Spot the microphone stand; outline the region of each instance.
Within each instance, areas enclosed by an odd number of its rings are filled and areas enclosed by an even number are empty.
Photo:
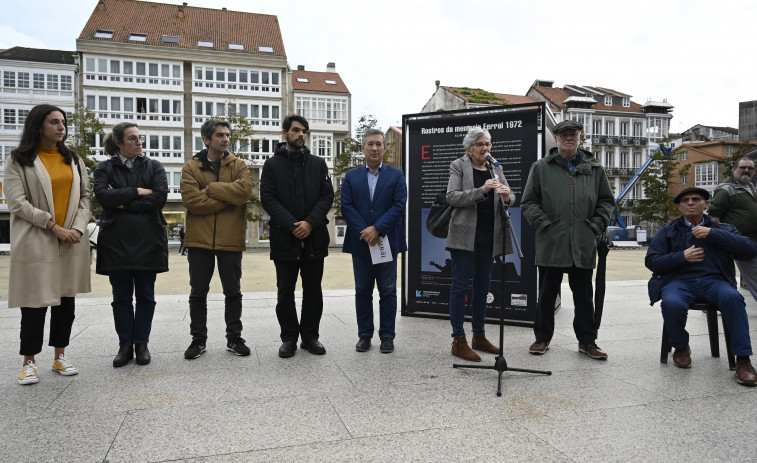
[[[523,260],[523,254],[510,220],[508,206],[504,201],[501,194],[497,194],[502,212],[501,216],[502,228],[502,250],[503,254],[500,264],[502,278],[501,285],[501,301],[499,325],[499,354],[495,358],[495,362],[493,366],[462,364],[453,364],[453,368],[488,369],[496,370],[498,373],[498,379],[497,396],[502,396],[502,376],[504,371],[514,371],[547,375],[551,375],[552,371],[526,369],[509,367],[505,359],[503,343],[504,339],[504,312],[506,304],[506,266],[505,259],[506,247],[508,232],[511,238],[519,259]],[[490,160],[486,161],[492,178],[498,178]]]

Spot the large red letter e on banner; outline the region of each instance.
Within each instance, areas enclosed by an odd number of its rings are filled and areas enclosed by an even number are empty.
[[[430,149],[431,145],[424,145],[420,148],[422,148],[422,153],[421,151],[422,156],[421,156],[423,160],[430,160],[431,158],[430,156],[426,156],[430,153],[429,147]]]

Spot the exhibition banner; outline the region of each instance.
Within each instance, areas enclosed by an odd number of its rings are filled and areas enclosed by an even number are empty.
[[[487,321],[499,321],[499,309],[504,305],[505,319],[515,322],[533,323],[537,299],[537,275],[534,263],[534,233],[522,220],[520,202],[530,167],[538,158],[540,140],[538,123],[543,104],[531,104],[447,113],[428,113],[403,116],[403,126],[405,170],[408,186],[407,222],[408,248],[405,258],[402,305],[402,315],[447,317],[452,273],[451,255],[445,248],[445,240],[432,236],[425,227],[428,212],[438,192],[447,190],[450,162],[466,154],[462,144],[465,135],[472,126],[486,128],[491,134],[491,154],[500,164],[511,189],[516,196],[516,202],[509,209],[512,228],[525,256],[521,261],[514,251],[504,257],[504,276],[500,258],[496,258],[487,303]],[[466,300],[466,315],[470,317],[470,287]]]

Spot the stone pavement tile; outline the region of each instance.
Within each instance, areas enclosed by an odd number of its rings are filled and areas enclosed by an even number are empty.
[[[185,460],[194,463],[209,463],[235,461],[275,462],[290,461],[312,461],[381,463],[389,461],[418,462],[498,461],[531,463],[537,461],[560,463],[569,463],[573,461],[514,423],[490,426],[456,420],[455,427],[428,429],[419,431],[401,432],[375,436],[270,449]]]
[[[625,365],[612,365],[602,371],[608,375],[643,388],[661,397],[676,401],[715,396],[722,394],[733,394],[750,390],[737,383],[733,372],[728,369],[727,361],[724,357],[718,358],[711,358],[708,346],[707,350],[699,349],[693,351],[692,364],[692,369],[683,369],[675,367],[670,357],[667,364],[660,364],[657,357],[648,362],[634,364],[632,369]]]
[[[13,372],[4,372],[0,382],[0,410],[2,410],[2,422],[22,424],[28,420],[37,418],[56,401],[58,396],[72,383],[74,377],[64,377],[52,371],[50,367],[52,361],[45,365],[38,365],[38,372],[40,379],[39,383],[28,385],[20,385],[16,382],[21,368],[21,362],[19,357],[18,368]],[[0,451],[0,461],[3,455]]]
[[[674,402],[666,404],[661,408],[661,412],[669,414],[673,418],[672,423],[685,422],[695,429],[695,433],[687,435],[687,439],[694,439],[698,436],[717,450],[717,456],[724,461],[757,461],[757,442],[754,435],[757,428],[757,389],[740,386],[741,393],[724,393],[708,397]]]
[[[3,461],[58,462],[99,462],[106,461],[106,456],[113,440],[123,422],[125,413],[104,413],[97,410],[91,410],[85,414],[73,414],[25,420],[23,423],[16,422],[5,428],[0,443],[0,457]]]
[[[712,441],[710,432],[696,423],[688,422],[649,406],[636,405],[568,414],[557,420],[550,416],[522,420],[520,424],[565,456],[579,462],[623,462],[724,461],[721,448]]]
[[[291,396],[248,400],[237,400],[222,403],[200,402],[191,406],[172,406],[157,410],[135,410],[128,414],[107,456],[109,462],[159,461],[184,458],[229,454],[254,450],[346,439],[350,437],[328,398],[318,394],[300,394]]]
[[[353,386],[337,367],[328,362],[303,365],[297,368],[269,368],[257,366],[254,359],[236,357],[237,368],[212,369],[176,372],[168,370],[168,366],[183,365],[193,368],[190,361],[183,360],[177,363],[155,364],[161,368],[149,368],[153,365],[131,367],[130,374],[108,379],[107,373],[100,377],[80,378],[69,386],[44,413],[52,415],[65,413],[69,410],[85,410],[89,408],[107,411],[124,411],[172,406],[232,402],[245,398],[275,397],[289,394],[294,395],[300,394],[306,386],[308,391],[335,391],[352,390]]]

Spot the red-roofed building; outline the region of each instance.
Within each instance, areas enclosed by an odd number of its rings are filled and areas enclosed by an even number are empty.
[[[275,143],[281,140],[281,119],[292,105],[285,48],[276,16],[208,8],[132,0],[98,0],[77,41],[77,49],[80,55],[81,99],[109,129],[120,121],[136,122],[147,139],[145,152],[165,165],[168,178],[169,198],[164,214],[169,225],[169,236],[173,240],[185,218],[179,188],[182,167],[185,161],[204,148],[199,128],[208,118],[225,115],[231,107],[252,122],[256,134],[254,138],[231,148],[233,152],[248,155],[251,166],[260,168],[265,160],[273,155]],[[105,160],[100,136],[92,147],[97,159]],[[249,227],[249,245],[257,244],[259,234],[255,227]]]
[[[597,86],[567,85],[563,87],[554,87],[554,81],[536,80],[528,90],[527,97],[546,102],[556,121],[573,120],[584,124],[583,148],[594,153],[595,157],[605,166],[610,182],[617,194],[621,192],[646,160],[652,156],[664,138],[668,137],[673,106],[665,100],[661,102],[649,101],[642,105],[631,100],[632,96],[612,89]],[[638,225],[639,221],[631,211],[638,200],[643,198],[643,185],[637,183],[624,202],[621,214],[627,225]]]
[[[327,72],[307,71],[304,66],[298,66],[297,70],[292,71],[291,82],[294,105],[294,112],[306,118],[310,125],[310,130],[308,140],[311,152],[324,158],[329,168],[333,168],[335,156],[343,151],[343,139],[350,137],[351,103],[351,95],[340,75],[336,72],[334,63],[327,63]]]

